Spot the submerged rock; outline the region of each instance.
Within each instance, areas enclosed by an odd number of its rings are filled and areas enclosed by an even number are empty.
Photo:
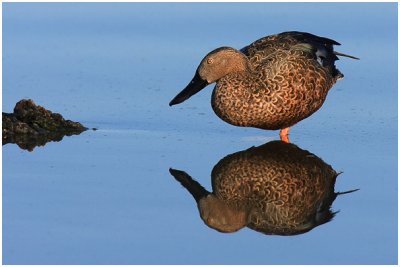
[[[2,125],[3,145],[9,143],[16,143],[20,148],[32,151],[37,146],[42,146],[51,141],[60,141],[64,136],[77,135],[88,129],[81,124],[70,120],[66,120],[58,113],[54,113],[36,104],[30,99],[24,99],[17,102],[13,113],[2,113]]]

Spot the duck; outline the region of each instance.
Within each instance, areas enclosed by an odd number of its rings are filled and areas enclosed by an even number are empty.
[[[201,61],[192,79],[187,86],[170,101],[169,106],[180,104],[210,84],[216,83],[211,98],[211,106],[216,115],[224,121],[235,126],[252,127],[267,130],[280,130],[279,134],[282,141],[288,142],[289,127],[310,116],[322,106],[330,89],[336,82],[345,76],[336,68],[335,63],[339,56],[355,59],[360,58],[334,51],[333,46],[341,44],[333,40],[304,32],[290,31],[264,37],[239,50],[226,46],[215,49],[207,54]]]
[[[331,221],[338,211],[332,211],[332,205],[337,196],[352,193],[360,189],[355,189],[342,192],[335,192],[335,185],[337,178],[341,173],[334,170],[330,165],[314,154],[291,143],[275,140],[256,147],[251,147],[245,150],[230,154],[221,159],[214,167],[211,172],[212,192],[206,189],[197,181],[184,171],[170,168],[169,172],[192,196],[196,202],[200,217],[207,226],[222,233],[233,233],[245,227],[267,235],[274,235],[287,236],[303,234],[319,226]]]

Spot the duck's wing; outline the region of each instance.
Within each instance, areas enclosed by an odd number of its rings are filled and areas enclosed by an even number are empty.
[[[245,54],[248,58],[255,69],[261,65],[269,64],[272,58],[276,58],[281,53],[286,53],[291,50],[301,50],[306,52],[307,56],[313,59],[322,66],[330,70],[333,77],[342,78],[343,76],[335,66],[335,61],[338,60],[338,56],[345,56],[357,59],[355,57],[340,53],[334,51],[333,46],[336,45],[341,45],[337,41],[324,37],[317,36],[309,33],[303,32],[292,31],[264,37],[241,49],[241,52]]]
[[[341,44],[329,38],[321,37],[309,33],[303,32],[291,31],[289,32],[284,32],[279,34],[267,36],[260,39],[245,47],[240,50],[244,54],[255,63],[262,61],[266,57],[271,54],[281,50],[290,50],[294,46],[303,43],[312,45],[316,48],[320,46],[325,46],[329,50],[333,50],[333,45],[339,45]]]

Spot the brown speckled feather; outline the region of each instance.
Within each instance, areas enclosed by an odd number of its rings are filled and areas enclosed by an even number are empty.
[[[313,154],[294,145],[279,141],[273,141],[258,147],[255,147],[226,156],[216,164],[212,171],[212,194],[206,190],[183,171],[172,170],[171,174],[192,194],[198,204],[201,217],[208,226],[222,232],[234,232],[246,226],[257,231],[267,234],[284,235],[292,235],[304,233],[331,220],[335,213],[331,211],[331,205],[339,193],[334,193],[334,187],[338,173],[328,164]]]
[[[329,39],[317,37],[307,33],[308,38],[303,37],[301,33],[288,32],[263,38],[255,42],[242,50],[249,59],[254,69],[253,73],[235,73],[229,74],[218,81],[212,96],[212,106],[217,115],[225,121],[238,126],[248,126],[265,129],[279,129],[289,127],[312,114],[320,108],[324,102],[328,92],[338,78],[343,77],[333,64],[337,58],[333,53],[332,45],[337,43]],[[331,57],[324,67],[317,59],[316,51],[324,47]]]
[[[213,193],[219,198],[230,205],[241,207],[246,206],[249,210],[249,220],[247,226],[255,230],[268,234],[290,235],[303,232],[331,219],[333,215],[329,208],[335,197],[334,186],[338,173],[330,166],[314,155],[293,145],[278,141],[273,141],[262,146],[231,154],[220,161],[214,168],[212,172],[212,181]],[[327,220],[317,223],[316,215],[323,205]]]

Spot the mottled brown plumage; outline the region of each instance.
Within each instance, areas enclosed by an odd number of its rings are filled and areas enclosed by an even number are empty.
[[[330,221],[335,213],[331,211],[331,204],[339,193],[334,193],[334,186],[338,173],[329,165],[316,156],[291,144],[278,141],[273,141],[259,147],[255,147],[229,155],[219,161],[212,171],[212,193],[208,192],[197,182],[184,172],[171,169],[171,174],[193,195],[197,202],[201,217],[207,225],[221,232],[234,232],[245,226],[265,234],[286,235],[293,235],[306,232],[317,226]]]
[[[329,90],[337,80],[343,77],[340,71],[336,69],[334,63],[338,59],[336,55],[342,55],[354,58],[354,57],[334,52],[333,45],[340,45],[336,41],[302,32],[285,32],[280,34],[268,36],[260,39],[240,50],[228,47],[221,47],[207,54],[200,64],[193,79],[186,88],[171,101],[170,105],[181,103],[210,83],[217,82],[212,94],[211,102],[214,112],[223,120],[233,125],[254,127],[264,129],[274,130],[287,128],[312,114],[322,106]]]

